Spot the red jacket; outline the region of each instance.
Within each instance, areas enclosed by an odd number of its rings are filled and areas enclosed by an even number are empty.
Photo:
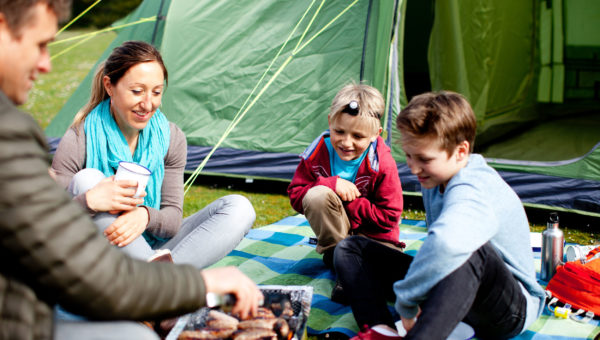
[[[368,153],[359,167],[356,177],[355,184],[362,195],[352,202],[344,202],[345,209],[349,219],[352,231],[362,233],[372,238],[397,244],[399,243],[399,226],[403,205],[402,190],[396,164],[391,155],[390,149],[380,137],[368,147]],[[301,161],[287,190],[292,207],[298,212],[303,214],[302,201],[307,191],[314,186],[321,185],[327,186],[335,192],[336,183],[338,176],[331,176],[331,171],[329,154],[324,138],[329,136],[328,129],[320,136],[300,155]]]

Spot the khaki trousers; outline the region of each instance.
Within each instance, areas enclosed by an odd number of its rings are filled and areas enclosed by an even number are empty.
[[[304,197],[302,202],[305,216],[318,239],[316,249],[317,253],[322,254],[329,248],[333,248],[350,234],[366,237],[384,245],[402,252],[405,249],[389,242],[377,240],[351,229],[350,223],[341,198],[332,190],[325,186],[319,185],[308,190]]]
[[[347,237],[350,230],[350,223],[345,210],[341,199],[334,191],[325,186],[319,185],[308,190],[304,197],[302,202],[305,216],[317,237],[317,245],[316,249],[317,253],[321,254],[326,250],[334,247],[342,240]]]

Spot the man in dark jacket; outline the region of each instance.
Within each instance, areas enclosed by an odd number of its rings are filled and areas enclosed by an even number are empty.
[[[135,322],[102,322],[102,320],[138,320],[167,318],[196,310],[204,305],[207,292],[236,294],[237,299],[236,310],[244,316],[255,312],[262,295],[254,283],[234,267],[212,269],[200,271],[190,266],[178,266],[167,263],[149,263],[133,260],[112,246],[99,234],[86,213],[50,178],[48,151],[42,131],[31,117],[20,112],[15,105],[23,104],[38,74],[51,71],[47,45],[56,34],[58,18],[64,17],[70,6],[70,0],[0,0],[0,259],[0,339],[49,339],[56,335],[61,338],[78,334],[80,338],[87,338],[87,334],[93,333],[95,339],[135,338],[142,339],[157,337]],[[58,303],[70,311],[97,321],[75,323],[60,322],[53,326],[53,306]]]

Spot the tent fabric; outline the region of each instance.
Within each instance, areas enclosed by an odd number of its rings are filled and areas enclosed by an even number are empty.
[[[358,327],[352,315],[350,307],[330,301],[330,294],[335,282],[335,277],[332,271],[325,267],[319,254],[315,250],[315,245],[309,243],[309,238],[315,236],[307,221],[303,215],[289,217],[267,226],[250,230],[236,249],[212,267],[234,265],[260,285],[308,285],[313,287],[313,297],[307,327],[308,336],[326,336],[326,334],[339,333],[350,337],[356,334]],[[586,324],[554,317],[546,309],[543,315],[522,334],[514,339],[552,340],[567,339],[593,339],[600,331],[600,323],[597,319]],[[424,221],[402,220],[400,227],[400,240],[407,244],[406,252],[412,255],[416,254],[427,234]],[[534,248],[535,264],[539,276],[540,260],[539,249]],[[178,324],[174,329],[182,329],[184,325]],[[169,334],[170,338],[175,339],[177,334]],[[180,323],[185,324],[185,318],[181,318]],[[395,314],[391,302],[389,308]]]
[[[361,73],[364,80],[371,85],[377,82],[382,90],[384,73],[376,65],[386,65],[389,45],[376,40],[385,26],[389,30],[394,2],[344,1],[326,2],[319,8],[307,1],[216,2],[212,1],[172,2],[165,28],[168,39],[164,40],[161,50],[173,80],[164,96],[163,107],[170,120],[178,124],[186,134],[190,145],[215,145],[243,105],[262,75],[277,54],[296,24],[300,24],[266,78],[274,77],[274,72],[289,55],[294,57],[223,143],[223,147],[245,150],[300,153],[313,139],[327,127],[328,106],[337,91],[346,83],[360,81]],[[297,44],[308,43],[304,49],[294,55]],[[300,20],[308,8],[308,18]],[[308,21],[314,17],[314,21],[308,27]],[[308,34],[301,39],[305,28]],[[266,80],[257,87],[263,88]],[[169,31],[181,33],[169,35]]]
[[[515,134],[512,138],[503,140],[489,146],[482,151],[489,158],[498,158],[509,159],[523,162],[527,161],[538,162],[554,162],[559,165],[573,162],[586,157],[587,153],[596,148],[599,141],[599,133],[596,128],[600,126],[600,115],[587,114],[574,117],[563,117],[546,122],[538,124],[525,131]],[[537,147],[522,147],[524,145]]]
[[[206,151],[223,141],[203,171],[226,175],[290,180],[298,160],[294,158],[327,127],[328,108],[337,90],[349,82],[363,82],[379,89],[388,100],[383,133],[399,166],[402,181],[409,189],[415,178],[401,168],[406,166],[395,123],[396,114],[406,102],[405,56],[412,51],[405,49],[405,20],[422,14],[410,12],[409,0],[365,0],[343,1],[284,0],[240,1],[146,0],[125,20],[130,22],[155,16],[155,21],[121,29],[100,60],[104,60],[115,46],[132,39],[152,42],[161,50],[170,75],[161,110],[185,132],[190,147],[187,171],[192,171]],[[541,15],[551,15],[553,21],[560,22],[563,11],[549,5],[559,1],[496,0],[485,2],[470,0],[435,1],[429,44],[423,43],[428,59],[432,90],[448,89],[461,92],[473,103],[479,127],[476,145],[492,166],[503,173],[520,174],[532,181],[515,188],[524,202],[538,202],[567,209],[580,209],[581,195],[595,199],[600,176],[600,148],[589,149],[600,142],[599,104],[593,103],[584,115],[575,115],[570,102],[559,116],[553,107],[541,106],[536,102],[540,76],[538,28]],[[45,131],[51,138],[60,138],[70,124],[74,115],[87,101],[94,67]],[[553,201],[550,187],[561,188],[571,179],[581,181],[585,186],[567,187],[559,199]],[[587,212],[600,214],[599,203],[586,204]],[[573,46],[567,46],[593,51],[600,46]],[[566,32],[573,31],[567,23]],[[567,119],[576,119],[565,125]]]
[[[478,125],[478,140],[484,142],[501,134],[503,126],[531,120],[536,113],[532,108],[534,99],[532,92],[535,69],[535,35],[530,33],[535,31],[535,2],[518,0],[485,2],[470,0],[435,1],[435,17],[430,42],[429,57],[432,88],[451,90],[461,93],[470,101],[476,116]]]
[[[566,24],[567,33],[573,30],[563,18],[563,6],[569,9],[575,2],[549,1],[545,2],[513,0],[501,1],[450,0],[435,1],[433,22],[428,49],[429,72],[432,90],[451,90],[464,94],[473,106],[478,125],[478,132],[475,143],[476,152],[483,154],[490,165],[500,171],[525,203],[580,209],[584,206],[587,212],[600,213],[597,190],[600,182],[600,132],[600,102],[565,102],[563,106],[541,105],[536,101],[539,90],[540,64],[562,64],[562,32],[559,25]],[[392,145],[395,158],[398,162],[403,184],[414,182],[408,172],[401,170],[405,157],[398,143]],[[597,5],[579,1],[576,9],[587,8],[592,12]],[[555,77],[550,75],[549,91],[558,91]],[[549,15],[550,23],[540,28],[539,22]],[[589,72],[580,76],[588,83],[593,82]],[[397,131],[392,131],[394,142],[401,138]],[[586,51],[600,50],[600,45],[594,47],[586,46]],[[598,65],[588,61],[585,65],[592,70]],[[410,12],[404,16],[427,14]],[[570,24],[579,27],[572,19]],[[555,42],[549,45],[548,39]]]

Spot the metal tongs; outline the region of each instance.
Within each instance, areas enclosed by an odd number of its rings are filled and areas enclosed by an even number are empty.
[[[234,294],[219,294],[210,292],[206,294],[206,306],[210,308],[221,308],[225,312],[231,312],[232,307],[236,304],[236,298]]]

